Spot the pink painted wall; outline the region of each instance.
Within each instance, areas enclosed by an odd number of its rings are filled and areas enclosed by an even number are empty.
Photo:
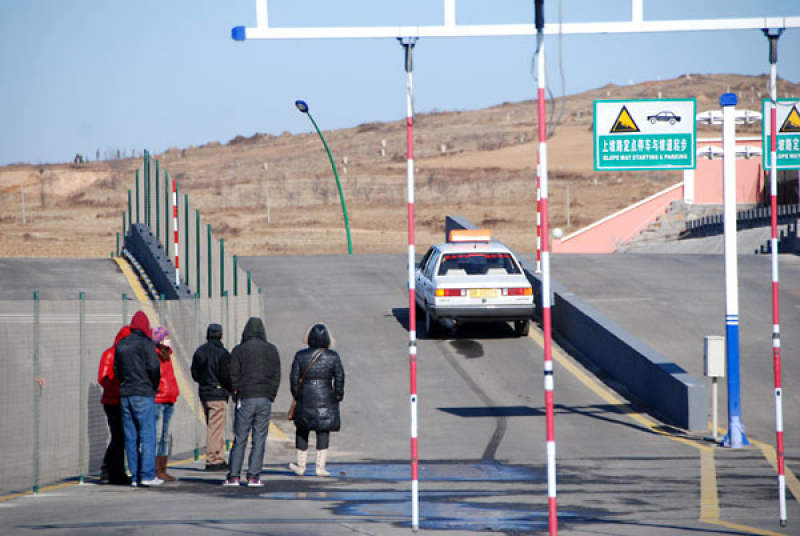
[[[723,204],[723,185],[722,176],[723,168],[722,159],[710,160],[703,158],[698,158],[695,173],[694,204]],[[753,204],[762,201],[763,182],[762,161],[761,156],[755,156],[749,159],[737,159],[736,178],[737,190],[736,203]],[[698,150],[710,145],[721,147],[722,141],[707,142],[698,140],[697,145]],[[761,142],[752,140],[737,140],[737,145],[748,145],[760,147]]]
[[[651,197],[639,202],[570,235],[560,240],[552,239],[552,253],[613,253],[617,247],[631,239],[658,217],[664,213],[671,202],[683,199],[683,183],[679,183]]]

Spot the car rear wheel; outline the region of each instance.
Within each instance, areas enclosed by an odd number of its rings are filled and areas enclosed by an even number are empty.
[[[520,320],[514,321],[514,327],[515,335],[519,337],[523,337],[527,336],[529,332],[530,323],[528,319],[524,320]]]
[[[438,321],[434,318],[432,316],[426,307],[425,312],[425,318],[426,336],[429,338],[437,338],[440,333],[440,325]]]

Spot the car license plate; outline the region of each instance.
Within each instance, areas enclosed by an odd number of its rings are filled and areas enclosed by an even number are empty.
[[[498,296],[498,289],[473,288],[475,289],[470,289],[469,293],[471,298],[494,298]]]

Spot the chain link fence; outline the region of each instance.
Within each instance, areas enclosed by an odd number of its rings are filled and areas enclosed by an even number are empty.
[[[96,381],[101,353],[112,344],[118,331],[139,309],[147,312],[153,326],[167,326],[174,347],[173,364],[180,391],[170,427],[171,456],[197,456],[205,446],[205,424],[196,386],[191,377],[190,368],[193,351],[205,341],[206,326],[212,322],[223,325],[225,346],[231,349],[237,342],[249,316],[262,316],[263,298],[258,292],[183,300],[156,301],[142,305],[123,294],[120,300],[87,300],[82,292],[73,300],[40,300],[36,291],[30,301],[0,301],[0,399],[1,403],[0,450],[5,453],[0,462],[0,494],[24,492],[69,479],[81,480],[99,472],[109,437],[104,411],[100,401],[102,390]],[[231,439],[230,418],[226,438]]]

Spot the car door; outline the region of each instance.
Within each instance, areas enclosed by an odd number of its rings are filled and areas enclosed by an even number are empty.
[[[416,300],[419,304],[424,305],[426,297],[425,293],[429,285],[426,285],[426,269],[431,260],[434,255],[435,248],[431,247],[423,257],[415,271],[415,278]]]

